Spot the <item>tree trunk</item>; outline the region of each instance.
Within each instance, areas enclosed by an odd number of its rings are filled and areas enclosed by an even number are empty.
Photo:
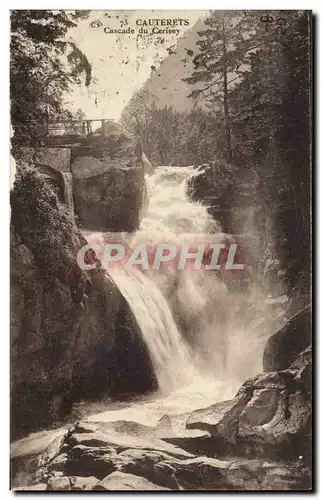
[[[224,104],[225,130],[226,140],[226,154],[227,162],[230,163],[232,162],[231,133],[230,130],[230,121],[228,101],[228,92],[227,69],[227,56],[226,45],[225,26],[225,22],[223,17],[222,27],[223,47],[223,82]]]

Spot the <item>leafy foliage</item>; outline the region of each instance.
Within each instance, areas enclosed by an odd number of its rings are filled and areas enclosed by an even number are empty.
[[[214,137],[214,130],[223,125],[222,117],[220,113],[211,114],[196,106],[191,112],[178,112],[169,106],[158,108],[154,97],[146,90],[139,90],[132,98],[122,114],[121,121],[128,130],[142,140],[143,150],[151,162],[157,165],[187,165],[203,163],[214,157],[222,157],[223,146],[220,134]]]
[[[217,199],[220,205],[262,207],[263,216],[270,219],[274,227],[278,255],[286,272],[286,278],[290,289],[298,288],[308,293],[310,286],[310,222],[311,204],[310,181],[311,153],[311,22],[310,13],[305,11],[246,11],[240,12],[216,11],[205,20],[206,29],[198,33],[198,52],[193,53],[194,70],[186,80],[191,86],[191,98],[196,103],[192,113],[178,113],[170,108],[157,109],[152,97],[141,92],[146,98],[143,112],[138,95],[134,97],[124,115],[130,130],[141,136],[146,152],[155,162],[180,165],[210,163],[216,174],[216,184],[212,181],[200,186],[200,200],[206,191],[209,196]],[[267,26],[262,22],[263,14],[273,21]]]
[[[59,269],[67,254],[75,261],[75,250],[71,237],[75,227],[68,210],[60,203],[55,192],[39,173],[33,168],[19,166],[16,173],[14,186],[10,194],[11,208],[11,224],[17,234],[21,237],[22,241],[33,253],[39,265],[44,269],[54,272]]]
[[[222,106],[225,123],[225,148],[227,161],[231,164],[233,157],[231,134],[230,105],[230,95],[233,88],[238,82],[242,73],[239,67],[244,67],[249,61],[252,52],[258,48],[268,36],[265,32],[263,25],[254,23],[253,15],[249,12],[230,11],[215,11],[204,21],[206,29],[198,33],[200,38],[197,43],[199,51],[193,60],[194,70],[191,76],[184,80],[195,87],[189,95],[196,100],[201,96],[208,106],[215,107]]]
[[[11,105],[11,119],[15,134],[15,140],[26,143],[27,138],[34,139],[42,135],[50,117],[58,117],[63,114],[62,103],[62,97],[72,84],[81,83],[81,76],[85,75],[85,85],[89,85],[92,77],[91,66],[86,57],[73,42],[66,38],[69,29],[76,26],[77,22],[88,15],[88,11],[11,10],[10,81]]]

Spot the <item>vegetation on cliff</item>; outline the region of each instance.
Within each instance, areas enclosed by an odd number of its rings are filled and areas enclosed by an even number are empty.
[[[45,273],[57,277],[63,282],[68,285],[76,292],[84,289],[87,281],[85,274],[81,271],[76,262],[77,252],[85,242],[78,231],[68,210],[59,200],[55,191],[45,179],[35,168],[23,166],[17,169],[14,186],[10,194],[11,204],[11,225],[14,232],[25,246],[30,249],[38,265]]]

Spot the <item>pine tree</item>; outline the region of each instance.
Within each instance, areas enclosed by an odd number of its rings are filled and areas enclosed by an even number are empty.
[[[203,102],[210,102],[214,108],[223,108],[225,123],[225,140],[226,158],[229,164],[233,158],[233,152],[231,136],[230,99],[231,91],[238,82],[242,73],[241,68],[248,64],[252,51],[257,50],[267,37],[264,27],[259,21],[259,14],[254,12],[240,11],[213,11],[209,17],[203,21],[208,28],[198,33],[199,37],[197,44],[200,50],[193,60],[194,70],[193,74],[184,80],[195,87],[189,96],[195,99],[202,97]]]
[[[273,39],[251,55],[249,67],[242,80],[231,93],[231,108],[232,126],[237,142],[236,154],[241,164],[255,169],[260,183],[260,200],[274,221],[277,233],[278,248],[290,287],[295,286],[307,291],[310,285],[310,222],[311,202],[310,198],[311,130],[310,87],[311,83],[310,38],[310,13],[303,11],[284,11],[283,16],[287,21],[287,28],[283,36]]]

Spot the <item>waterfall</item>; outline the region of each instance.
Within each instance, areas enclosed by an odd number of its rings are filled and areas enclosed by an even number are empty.
[[[227,278],[223,279],[217,271],[186,269],[179,271],[174,265],[160,270],[125,269],[118,267],[109,269],[110,274],[129,303],[139,325],[162,393],[168,394],[203,377],[218,381],[229,380],[242,382],[246,377],[261,371],[261,357],[267,338],[272,332],[275,318],[264,291],[257,288],[254,282],[247,292],[227,288]],[[220,226],[208,213],[206,207],[189,199],[186,194],[187,179],[198,173],[193,167],[178,167],[160,166],[152,174],[146,176],[149,199],[147,212],[135,234],[117,233],[94,233],[86,234],[88,241],[103,244],[121,242],[132,248],[140,245],[174,244],[178,246],[185,244],[192,245],[198,243],[220,243],[229,241],[229,236],[222,233]]]
[[[180,387],[191,383],[196,375],[188,346],[180,334],[178,330],[167,302],[160,290],[154,282],[138,270],[127,270],[118,268],[111,270],[110,274],[129,304],[141,329],[143,339],[148,349],[153,367],[157,378],[160,390],[164,395]]]

